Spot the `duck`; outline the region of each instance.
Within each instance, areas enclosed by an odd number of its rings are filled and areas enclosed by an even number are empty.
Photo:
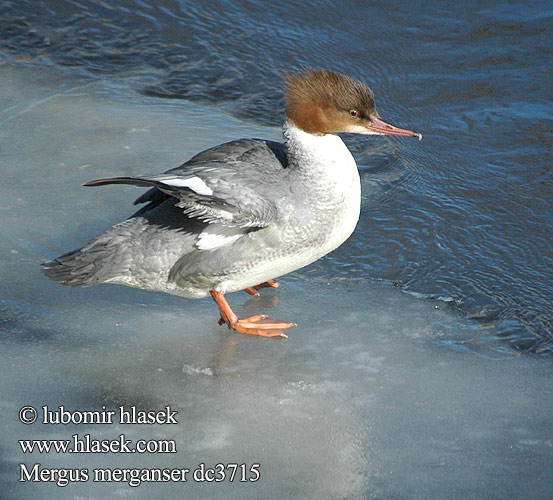
[[[236,332],[272,338],[286,338],[288,329],[297,325],[291,322],[273,319],[264,314],[239,319],[224,296],[239,290],[256,296],[262,288],[279,288],[276,279],[310,264],[342,245],[354,231],[360,215],[361,183],[355,159],[338,134],[392,135],[422,138],[422,134],[391,125],[382,120],[376,109],[373,91],[362,81],[332,71],[307,69],[295,74],[286,74],[285,89],[286,117],[283,127],[284,143],[261,139],[238,139],[211,148],[197,154],[180,166],[159,174],[105,178],[85,182],[86,187],[122,184],[148,188],[133,204],[142,206],[133,215],[110,228],[83,246],[42,264],[42,272],[49,279],[70,287],[85,287],[103,283],[116,284],[172,294],[187,298],[212,297],[220,312],[219,323]]]

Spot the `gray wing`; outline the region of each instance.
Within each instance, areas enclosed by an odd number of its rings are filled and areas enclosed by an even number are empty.
[[[262,164],[266,166],[267,170],[278,172],[288,167],[288,158],[284,144],[273,141],[254,139],[241,139],[219,145],[199,153],[181,165],[166,172],[167,173],[183,173],[195,166],[212,163],[211,167],[217,168],[222,164],[234,163],[235,167],[241,168],[241,172],[249,177],[259,175],[259,170],[254,168],[252,172],[252,166]],[[166,199],[159,190],[154,188],[149,190],[134,201],[135,205],[149,202],[153,202],[157,205]]]
[[[271,182],[281,176],[286,165],[286,153],[282,144],[259,140],[250,139],[230,142],[205,151],[197,155],[183,165],[158,175],[134,177],[119,177],[88,182],[84,186],[96,186],[121,183],[147,187],[153,187],[136,200],[134,204],[143,203],[149,204],[134,215],[141,215],[171,197],[176,198],[176,206],[182,208],[185,215],[209,223],[217,223],[223,226],[258,229],[266,227],[278,218],[278,210],[267,187]]]
[[[170,170],[172,172],[187,168],[193,164],[201,162],[221,161],[225,162],[232,161],[237,161],[254,164],[265,162],[268,166],[272,166],[277,169],[287,168],[288,164],[288,160],[285,145],[281,143],[273,141],[258,139],[239,139],[210,148],[196,155],[180,166]]]

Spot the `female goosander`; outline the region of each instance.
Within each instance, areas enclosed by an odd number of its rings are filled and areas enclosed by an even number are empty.
[[[390,125],[381,120],[376,110],[373,92],[362,82],[333,72],[308,70],[297,76],[287,76],[284,144],[260,139],[240,139],[214,147],[198,154],[182,165],[162,174],[94,180],[83,185],[129,184],[152,188],[136,200],[135,204],[147,203],[131,217],[108,230],[82,248],[72,251],[44,264],[43,272],[48,278],[69,286],[89,286],[100,283],[112,283],[165,292],[190,298],[213,297],[221,314],[219,322],[238,332],[267,337],[287,337],[285,330],[297,325],[259,315],[239,320],[223,294],[243,290],[255,296],[259,288],[279,286],[275,278],[308,265],[338,247],[351,235],[359,218],[361,197],[360,180],[355,160],[337,133],[341,132],[374,135],[389,134],[422,138],[421,134]]]

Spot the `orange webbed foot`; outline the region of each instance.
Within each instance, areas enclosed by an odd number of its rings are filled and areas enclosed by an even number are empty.
[[[288,336],[284,330],[298,325],[297,324],[269,318],[265,315],[258,315],[243,319],[239,319],[233,324],[228,324],[229,328],[241,333],[266,337],[276,337],[287,338]]]
[[[255,296],[259,296],[258,290],[264,288],[278,288],[280,287],[280,283],[272,279],[260,284],[253,287],[249,287],[244,290],[244,291],[250,295]]]
[[[220,325],[227,324],[228,328],[238,332],[251,335],[256,335],[266,337],[275,337],[286,338],[288,337],[284,330],[295,326],[297,324],[269,318],[265,315],[258,315],[243,319],[239,319],[230,307],[222,292],[218,292],[212,291],[211,294],[219,308],[221,316],[217,323]]]

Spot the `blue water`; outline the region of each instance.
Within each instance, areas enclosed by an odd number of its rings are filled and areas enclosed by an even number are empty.
[[[0,237],[0,408],[4,424],[0,433],[0,498],[252,498],[381,499],[552,498],[552,427],[553,273],[552,100],[553,10],[548,3],[442,3],[421,8],[412,2],[297,2],[296,6],[259,1],[17,1],[0,4]],[[424,139],[344,137],[359,164],[363,188],[362,216],[353,237],[331,255],[282,279],[283,287],[254,300],[242,293],[228,296],[240,316],[262,313],[299,323],[284,342],[233,335],[216,324],[216,307],[208,300],[195,301],[116,286],[68,289],[44,279],[38,264],[78,246],[132,213],[137,188],[81,189],[82,182],[99,177],[160,172],[213,145],[236,138],[256,136],[279,141],[283,113],[282,74],[305,66],[339,71],[367,82],[375,91],[377,108],[386,121],[424,133]],[[17,464],[40,462],[49,467],[116,467],[193,466],[203,462],[261,462],[263,479],[254,484],[146,484],[134,489],[126,484],[19,484]],[[18,409],[27,404],[89,409],[135,405],[159,410],[169,403],[179,411],[179,426],[153,428],[24,426],[17,419]],[[111,438],[123,431],[131,439],[158,437],[177,440],[177,457],[22,455],[17,439],[66,438],[76,432]]]

